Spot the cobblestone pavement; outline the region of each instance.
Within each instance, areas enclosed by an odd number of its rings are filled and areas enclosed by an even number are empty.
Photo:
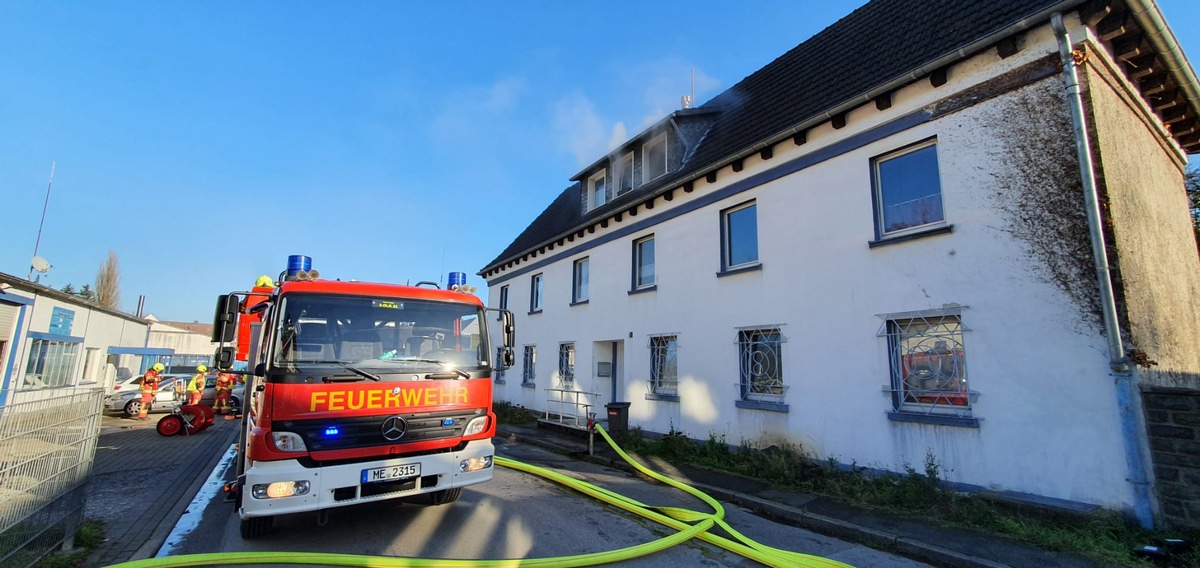
[[[156,432],[155,425],[164,414],[151,414],[148,421],[105,416],[102,420],[101,432],[92,473],[88,486],[85,518],[103,521],[106,526],[106,542],[89,557],[87,566],[98,567],[152,557],[159,549],[187,504],[230,445],[235,442],[240,420],[225,421],[218,416],[212,427],[195,435],[164,437]]]

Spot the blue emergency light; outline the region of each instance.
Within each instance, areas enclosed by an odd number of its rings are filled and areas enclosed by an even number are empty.
[[[324,433],[324,437],[336,437],[340,435],[340,429],[336,426],[332,426],[325,428]]]

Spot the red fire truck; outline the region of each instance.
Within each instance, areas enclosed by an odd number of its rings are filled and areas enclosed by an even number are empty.
[[[492,371],[512,367],[514,332],[511,311],[486,309],[462,273],[452,273],[450,290],[426,281],[415,286],[324,280],[293,256],[277,285],[267,279],[252,290],[219,296],[214,321],[213,341],[221,344],[216,356],[218,369],[229,370],[239,361],[238,344],[245,355],[246,391],[235,481],[225,487],[234,497],[244,539],[270,532],[275,515],[315,511],[323,524],[330,508],[387,499],[419,497],[427,503],[442,504],[458,500],[463,487],[492,479],[496,415],[492,411]],[[489,343],[487,311],[499,311],[500,346]]]

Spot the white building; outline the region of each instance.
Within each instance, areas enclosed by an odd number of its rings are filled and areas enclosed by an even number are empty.
[[[797,444],[812,457],[893,471],[935,460],[947,479],[963,486],[1029,496],[1066,506],[1099,506],[1132,512],[1146,525],[1155,512],[1154,479],[1137,384],[1200,388],[1200,269],[1182,181],[1187,154],[1200,151],[1200,85],[1151,0],[1092,2],[1044,0],[973,1],[879,0],[869,3],[697,108],[678,110],[586,168],[481,274],[489,283],[489,304],[517,314],[517,365],[497,380],[496,399],[542,410],[560,389],[577,392],[601,418],[608,402],[629,402],[630,426],[756,445]],[[1073,47],[1077,64],[1063,67],[1059,44]],[[1074,70],[1083,93],[1068,88]],[[1057,13],[1066,24],[1060,33],[1051,23]],[[1089,192],[1099,204],[1090,218]]]

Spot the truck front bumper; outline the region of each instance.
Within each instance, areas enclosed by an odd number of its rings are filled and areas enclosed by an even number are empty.
[[[494,457],[494,447],[490,439],[471,441],[459,452],[397,458],[317,468],[305,468],[295,460],[257,461],[247,470],[239,490],[241,494],[241,507],[238,512],[242,519],[310,511],[409,496],[466,486],[488,481],[493,478],[494,464],[475,471],[462,472],[462,464],[468,460],[488,459],[489,464]],[[387,466],[401,466],[419,463],[420,471],[419,476],[380,483],[363,483],[364,471]],[[295,483],[299,486],[307,485],[306,493],[282,497],[255,497],[256,486],[260,495],[269,485]]]

